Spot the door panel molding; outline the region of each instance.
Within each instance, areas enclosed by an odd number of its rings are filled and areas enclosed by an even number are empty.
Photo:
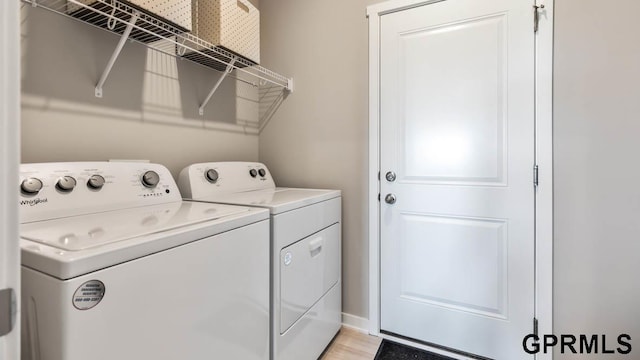
[[[399,285],[401,297],[411,300],[460,311],[506,320],[508,319],[507,302],[507,234],[508,220],[473,217],[448,216],[439,214],[400,212],[403,232],[409,231],[418,226],[425,237],[418,241],[399,236],[401,244],[400,263],[404,269],[419,263],[429,264],[432,272],[440,272],[444,276],[454,279],[451,286],[443,287],[429,279],[405,272]],[[456,248],[463,242],[470,255],[480,253],[493,261],[482,261],[481,256],[477,256],[475,261],[470,261],[467,253],[457,258],[447,259],[437,256],[438,251]],[[477,271],[473,276],[473,281],[465,284],[465,278],[477,268],[489,268],[492,276],[485,278]],[[436,240],[441,237],[443,232],[448,232],[452,241],[444,243]],[[493,290],[479,294],[469,290],[480,286]],[[480,229],[481,235],[475,238],[466,236],[472,229]],[[463,284],[460,288],[453,285],[458,283]]]
[[[535,311],[541,334],[552,334],[552,257],[553,253],[552,152],[552,84],[553,14],[554,0],[536,0],[537,5],[546,5],[540,17],[539,29],[535,39],[536,48],[535,59],[535,112],[536,126],[535,130],[536,142],[535,159],[540,171],[536,190],[535,229],[536,233],[535,290]],[[388,337],[380,333],[380,202],[380,88],[380,20],[383,15],[416,7],[435,3],[440,1],[392,0],[367,7],[369,34],[369,167],[368,175],[369,223],[369,332],[374,335]],[[552,354],[538,354],[537,359],[552,359]],[[401,181],[419,181],[419,179],[408,178]],[[424,345],[414,344],[424,349]]]
[[[409,74],[400,85],[400,97],[406,97],[408,113],[419,113],[423,116],[441,120],[435,125],[417,121],[407,124],[404,109],[397,109],[399,121],[405,121],[407,132],[399,134],[399,144],[405,144],[409,147],[419,148],[420,152],[409,157],[398,169],[405,179],[419,179],[430,184],[507,186],[507,121],[508,117],[507,98],[507,41],[506,12],[479,16],[402,33],[400,37],[398,53],[402,53],[399,72]],[[448,109],[447,95],[452,91],[444,91],[441,87],[415,95],[404,90],[416,87],[421,80],[426,78],[454,87],[459,93],[459,97],[467,99],[465,114],[481,111],[487,122],[467,122],[465,118],[452,116]],[[456,130],[462,127],[473,128],[473,133],[497,143],[498,147],[486,147],[487,142],[470,142],[472,135],[468,133],[461,134]],[[425,46],[429,46],[431,55],[428,62],[412,61],[416,56],[409,56]],[[447,137],[432,137],[429,126],[436,126],[449,133]],[[457,57],[453,61],[446,55],[451,47],[456,47]],[[476,48],[465,46],[469,36],[473,37]],[[482,62],[485,70],[493,71],[477,72],[477,62]],[[476,47],[489,48],[493,50],[479,54]],[[475,77],[474,86],[464,83],[470,77]],[[420,141],[416,144],[416,137],[411,134],[420,134]],[[447,71],[438,71],[446,65]],[[467,60],[477,57],[474,62]],[[402,153],[402,149],[397,149],[397,153]]]

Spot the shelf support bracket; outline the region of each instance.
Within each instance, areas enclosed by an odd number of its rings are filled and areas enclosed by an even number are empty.
[[[237,58],[237,57],[234,56],[227,66],[224,72],[218,80],[204,101],[199,108],[199,115],[204,115],[204,109],[212,97],[213,95],[227,75],[233,70],[233,65],[234,65]]]
[[[95,88],[95,96],[102,99],[103,91],[103,86],[107,79],[119,55],[125,44],[127,39],[128,39],[133,28],[140,15],[136,10],[131,17],[124,32],[121,36],[120,40],[115,49],[102,75]]]

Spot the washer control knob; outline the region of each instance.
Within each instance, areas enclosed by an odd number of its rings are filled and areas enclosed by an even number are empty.
[[[257,171],[255,169],[251,169],[249,172],[250,176],[254,178],[257,176]]]
[[[42,181],[36,178],[32,177],[26,179],[22,181],[21,186],[21,191],[26,194],[36,194],[42,189],[43,185]]]
[[[217,170],[213,169],[207,169],[205,173],[205,178],[211,183],[216,183],[219,177]]]
[[[103,176],[95,174],[90,177],[87,182],[87,186],[91,189],[98,190],[102,188],[105,182],[105,180]]]
[[[59,178],[56,184],[56,188],[61,191],[64,192],[70,192],[74,189],[76,185],[76,181],[73,177],[69,176],[66,176]]]
[[[153,188],[159,183],[160,179],[158,174],[154,171],[148,171],[143,174],[143,175],[141,179],[141,183],[146,187],[149,188]]]
[[[261,177],[265,177],[266,173],[265,169],[261,168],[258,171],[258,172]]]

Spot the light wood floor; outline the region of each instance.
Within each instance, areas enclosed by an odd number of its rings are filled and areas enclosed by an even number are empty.
[[[373,360],[380,344],[383,339],[369,335],[347,327],[342,327],[339,333],[330,345],[321,358],[321,360]]]

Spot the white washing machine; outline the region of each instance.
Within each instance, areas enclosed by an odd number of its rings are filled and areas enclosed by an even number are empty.
[[[317,359],[341,327],[341,191],[335,190],[277,188],[267,168],[262,163],[234,162],[217,162],[191,165],[180,172],[178,184],[184,197],[197,201],[262,207],[268,209],[271,215],[271,254],[272,258],[271,279],[271,316],[272,360],[305,360]]]
[[[183,202],[175,182],[166,168],[158,164],[135,163],[83,162],[66,163],[23,164],[20,171],[21,191],[20,201],[22,264],[22,358],[31,360],[198,359],[269,359],[269,213],[262,209],[206,203]]]

